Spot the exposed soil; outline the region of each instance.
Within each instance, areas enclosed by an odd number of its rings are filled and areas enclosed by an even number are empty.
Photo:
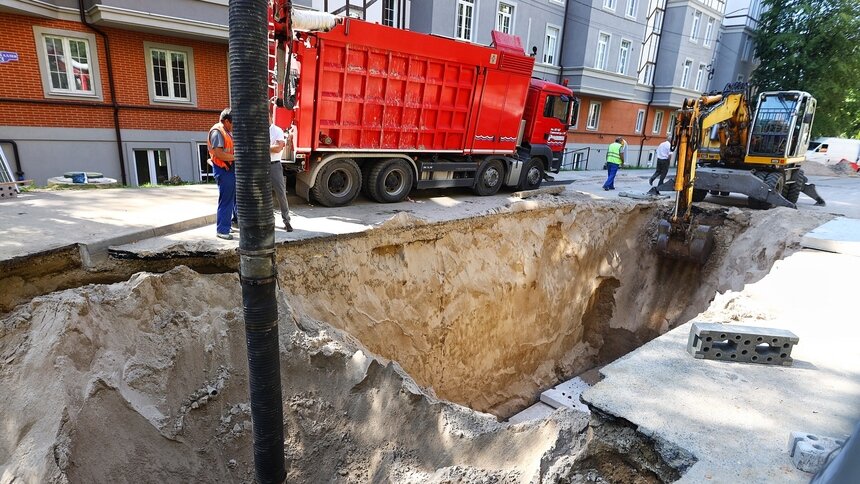
[[[562,410],[545,419],[509,426],[484,410],[504,417],[534,401],[541,389],[624,353],[699,313],[718,291],[736,289],[765,275],[774,261],[795,249],[791,241],[830,216],[781,209],[759,212],[705,205],[705,215],[719,221],[716,252],[704,268],[657,258],[651,249],[656,223],[668,205],[549,199],[515,205],[489,216],[429,225],[402,215],[367,234],[295,243],[279,248],[280,336],[289,482],[663,482],[673,480],[696,459],[671,445],[646,439],[624,422]],[[0,482],[251,482],[253,476],[245,346],[238,278],[235,274],[203,275],[183,266],[161,274],[140,273],[123,282],[74,288],[37,297],[0,318]],[[73,277],[59,283],[44,275],[44,291],[72,283]]]

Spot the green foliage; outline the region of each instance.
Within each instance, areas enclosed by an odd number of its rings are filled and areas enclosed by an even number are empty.
[[[756,37],[756,51],[761,63],[752,76],[751,82],[760,90],[803,90],[811,93],[819,101],[812,136],[835,136],[860,137],[860,2],[856,0],[763,0],[765,11],[761,16]]]

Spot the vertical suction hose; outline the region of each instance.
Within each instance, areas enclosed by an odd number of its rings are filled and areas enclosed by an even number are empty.
[[[231,0],[229,4],[229,55],[231,79],[231,100],[236,161],[237,197],[240,231],[240,272],[249,367],[249,380],[256,482],[263,484],[284,482],[286,476],[284,450],[283,405],[281,390],[278,331],[278,311],[276,299],[276,274],[274,254],[274,222],[269,169],[269,140],[267,110],[268,48],[267,43],[267,0]]]

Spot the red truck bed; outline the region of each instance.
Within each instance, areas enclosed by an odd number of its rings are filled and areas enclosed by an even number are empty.
[[[307,35],[296,51],[301,68],[298,90],[297,152],[328,151],[368,151],[482,153],[514,153],[534,59],[524,54],[518,38],[494,32],[495,46],[485,47],[455,40],[397,29],[349,18],[329,32]]]

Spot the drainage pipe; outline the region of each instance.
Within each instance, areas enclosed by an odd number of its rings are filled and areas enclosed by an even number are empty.
[[[231,97],[238,211],[240,230],[240,271],[249,371],[248,375],[253,429],[253,445],[256,482],[263,484],[284,482],[286,476],[284,449],[283,406],[280,371],[274,240],[274,224],[270,170],[268,117],[268,69],[268,0],[230,0],[229,5],[229,59],[231,79]]]
[[[78,0],[81,22],[102,37],[105,48],[106,65],[108,73],[108,77],[111,100],[111,105],[113,109],[113,118],[120,165],[121,181],[123,185],[127,185],[127,179],[120,122],[119,117],[119,106],[116,95],[116,91],[111,58],[111,53],[109,39],[106,33],[95,26],[87,20],[83,0]]]
[[[6,143],[12,145],[13,153],[15,158],[16,166],[16,170],[15,174],[18,181],[24,180],[24,173],[22,169],[22,165],[17,144],[14,140],[0,139],[0,144]]]

